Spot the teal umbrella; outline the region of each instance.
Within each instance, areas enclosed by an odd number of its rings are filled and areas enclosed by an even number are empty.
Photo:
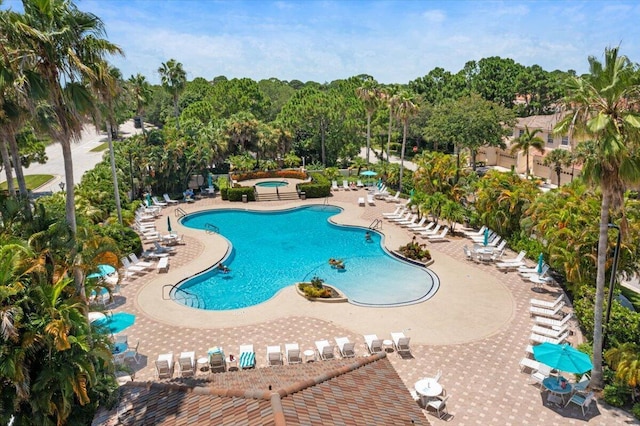
[[[167,224],[168,232],[170,233],[172,232],[171,221],[170,216],[167,216]]]
[[[484,236],[483,243],[484,246],[487,246],[488,244],[489,231],[487,227],[484,232]]]
[[[543,273],[542,272],[544,261],[543,253],[540,253],[539,255],[537,267],[537,273],[539,274]]]
[[[213,185],[212,176],[213,175],[209,173],[207,178],[208,186],[208,187],[212,187]]]
[[[150,193],[147,193],[146,196],[146,203],[147,207],[151,207],[152,203],[151,197]]]
[[[538,361],[547,365],[555,369],[571,373],[580,374],[584,373],[592,369],[593,365],[589,356],[585,353],[579,351],[567,344],[555,344],[546,342],[533,347],[534,358]]]
[[[377,175],[377,172],[369,170],[367,170],[360,173],[363,176],[372,177]]]

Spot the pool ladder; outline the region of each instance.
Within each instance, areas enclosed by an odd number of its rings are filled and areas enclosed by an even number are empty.
[[[175,217],[183,217],[187,215],[187,214],[182,208],[178,207],[175,210]]]
[[[376,219],[369,225],[368,229],[381,229],[382,227],[383,221],[380,219]]]
[[[162,291],[162,296],[163,300],[168,300],[172,299],[171,295],[173,294],[173,299],[177,301],[184,301],[185,306],[201,309],[205,308],[205,303],[201,300],[199,296],[181,288],[176,284],[168,284],[163,286]],[[168,286],[170,289],[168,295],[165,290]]]
[[[205,226],[205,232],[208,234],[216,233],[217,235],[219,232],[219,228],[216,226],[210,223],[205,223],[204,228]]]

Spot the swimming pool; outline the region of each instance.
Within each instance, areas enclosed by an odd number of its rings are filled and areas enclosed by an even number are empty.
[[[262,187],[266,187],[270,188],[288,186],[288,182],[284,181],[264,181],[254,184],[257,186]]]
[[[231,269],[228,273],[212,268],[179,284],[180,289],[196,295],[204,309],[213,310],[236,309],[255,305],[270,299],[280,290],[297,282],[308,281],[317,276],[344,293],[351,303],[368,306],[399,306],[423,301],[434,295],[440,285],[437,276],[431,271],[400,260],[388,254],[381,245],[382,234],[371,232],[371,243],[365,240],[366,228],[342,226],[331,223],[329,219],[340,212],[339,208],[331,206],[307,206],[300,208],[270,212],[238,210],[213,210],[188,215],[181,220],[184,226],[204,230],[206,224],[216,225],[221,235],[228,239],[232,247],[223,263]],[[328,259],[343,259],[345,271],[332,268]],[[173,299],[192,306],[192,300],[188,303],[178,296]]]

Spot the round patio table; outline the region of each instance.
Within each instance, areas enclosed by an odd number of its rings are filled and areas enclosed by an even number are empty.
[[[563,377],[546,377],[542,382],[542,384],[549,392],[547,399],[550,402],[559,405],[561,404],[564,405],[565,401],[564,397],[572,392],[572,385]]]
[[[433,378],[424,378],[415,383],[414,387],[417,393],[428,398],[432,398],[437,396],[441,394],[443,390],[442,385]]]

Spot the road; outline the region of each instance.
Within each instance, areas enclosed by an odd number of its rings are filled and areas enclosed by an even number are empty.
[[[82,177],[85,172],[94,168],[96,164],[100,162],[107,151],[92,152],[91,150],[98,146],[102,143],[107,141],[106,133],[98,132],[92,125],[85,125],[82,132],[80,140],[72,144],[72,150],[74,177],[76,185],[80,182]],[[61,190],[60,183],[65,181],[64,176],[64,162],[62,153],[62,149],[59,143],[55,143],[46,147],[46,152],[48,160],[45,164],[33,164],[24,170],[25,175],[42,174],[48,174],[54,176],[54,178],[39,188],[35,189],[34,193],[56,192]],[[120,126],[120,132],[123,136],[127,137],[141,132],[141,129],[135,129],[131,119]]]

